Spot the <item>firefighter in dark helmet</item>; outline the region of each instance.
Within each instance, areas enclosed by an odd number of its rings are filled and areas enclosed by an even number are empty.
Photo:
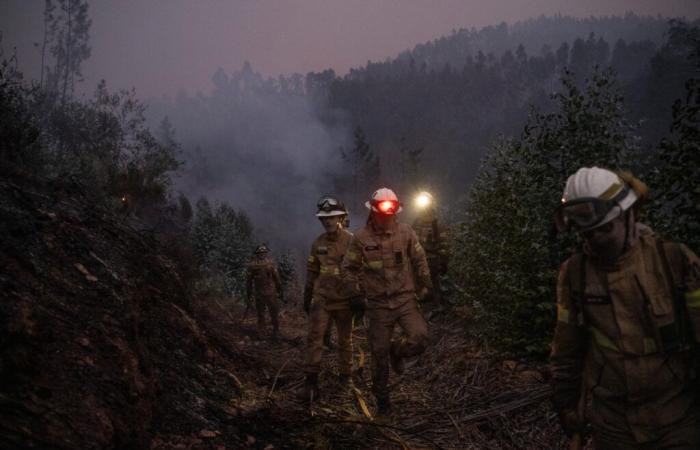
[[[324,196],[318,201],[316,215],[325,231],[313,242],[307,264],[307,276],[304,291],[304,310],[309,316],[309,322],[304,369],[306,376],[305,384],[300,394],[302,400],[312,400],[318,397],[318,378],[324,341],[324,333],[330,329],[330,324],[334,323],[337,331],[338,339],[338,361],[339,383],[346,386],[351,384],[352,364],[352,345],[351,338],[353,326],[353,317],[348,290],[342,288],[341,266],[353,234],[342,226],[348,213],[343,203],[333,196]]]
[[[278,299],[283,302],[283,294],[281,280],[275,263],[272,259],[268,257],[269,249],[266,243],[262,243],[255,249],[253,259],[247,264],[246,289],[247,301],[250,302],[254,296],[257,313],[257,318],[258,334],[263,335],[265,326],[265,310],[268,309],[273,329],[273,338],[277,338],[279,331],[279,310]]]

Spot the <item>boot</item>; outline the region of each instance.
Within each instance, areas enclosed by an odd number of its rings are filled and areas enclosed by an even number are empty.
[[[337,347],[336,346],[332,341],[331,336],[331,327],[329,326],[326,331],[324,335],[323,341],[324,345],[327,349],[331,351],[335,351]]]
[[[390,353],[390,360],[392,368],[397,375],[402,375],[405,369],[404,358],[398,355],[396,350],[396,346],[393,344]]]
[[[318,397],[318,374],[312,373],[307,373],[304,385],[299,391],[297,396],[299,401],[306,402],[311,402],[315,401]]]

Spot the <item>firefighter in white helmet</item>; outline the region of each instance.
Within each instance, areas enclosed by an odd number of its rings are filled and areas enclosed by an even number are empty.
[[[376,397],[379,415],[387,415],[390,410],[390,404],[388,384],[390,363],[396,373],[403,373],[403,359],[420,354],[425,350],[428,339],[428,326],[418,306],[417,297],[425,297],[432,286],[425,253],[415,233],[410,226],[396,221],[396,215],[403,209],[394,191],[383,187],[373,193],[366,206],[370,211],[366,225],[354,234],[343,263],[343,275],[349,281],[344,285],[352,289],[352,297],[356,299],[367,299],[367,315],[369,319],[369,340],[372,357],[373,392]],[[397,323],[403,329],[404,335],[400,340],[392,341],[394,327]]]
[[[700,357],[700,260],[684,245],[664,240],[653,233],[649,227],[637,222],[639,206],[649,193],[646,185],[629,173],[617,173],[597,167],[580,169],[567,180],[556,222],[561,231],[573,230],[579,234],[583,245],[561,266],[557,290],[557,321],[550,359],[554,391],[553,402],[566,432],[578,440],[590,421],[595,449],[700,449],[700,403],[697,373]]]

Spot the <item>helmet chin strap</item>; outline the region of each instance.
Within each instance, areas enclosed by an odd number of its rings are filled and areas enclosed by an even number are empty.
[[[623,254],[627,252],[627,251],[630,247],[630,238],[633,236],[630,236],[632,230],[630,228],[630,219],[631,217],[630,210],[626,210],[628,211],[623,211],[623,214],[625,214],[625,236],[624,243],[622,251]]]

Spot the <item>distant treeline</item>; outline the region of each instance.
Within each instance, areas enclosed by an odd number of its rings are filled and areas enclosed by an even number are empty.
[[[222,175],[218,169],[249,163],[264,159],[265,170],[275,173],[279,155],[275,146],[296,148],[296,157],[303,159],[311,153],[316,176],[316,190],[332,189],[347,196],[366,196],[371,187],[356,193],[351,177],[358,170],[356,162],[342,156],[339,146],[346,151],[356,145],[358,127],[370,151],[370,160],[378,159],[379,168],[364,167],[366,183],[390,184],[403,193],[418,185],[428,185],[448,198],[459,198],[468,190],[487,151],[500,135],[517,136],[533,106],[545,110],[553,107],[549,96],[562,87],[559,80],[566,67],[580,86],[596,66],[615,69],[625,103],[626,117],[632,125],[643,123],[638,132],[642,148],[654,149],[670,127],[672,102],[683,95],[684,83],[694,73],[685,43],[668,40],[671,24],[667,19],[628,15],[624,17],[577,19],[566,17],[543,17],[511,26],[502,25],[475,30],[460,30],[400,54],[397,58],[354,69],[341,78],[332,70],[265,79],[248,64],[231,74],[219,69],[212,78],[215,88],[208,94],[180,95],[172,102],[153,102],[153,110],[158,116],[169,115],[188,149],[200,148],[188,158],[197,169],[197,178],[214,184],[230,182],[230,173]],[[212,169],[204,176],[203,158]]]

